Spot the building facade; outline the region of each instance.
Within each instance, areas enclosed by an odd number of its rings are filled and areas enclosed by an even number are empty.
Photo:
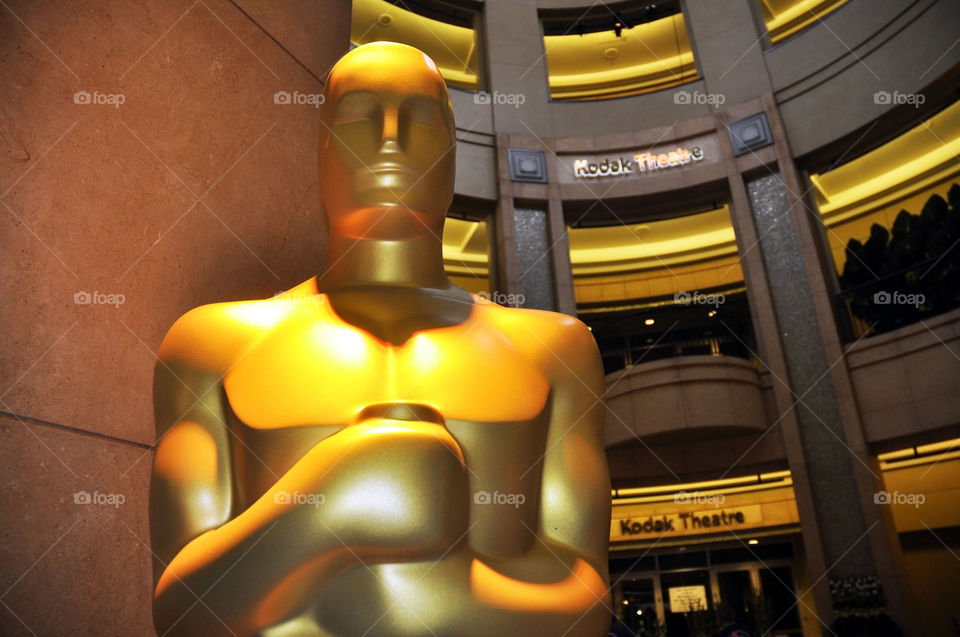
[[[880,605],[911,634],[951,634],[960,623],[947,583],[958,574],[955,545],[958,493],[957,319],[955,229],[960,196],[958,59],[952,27],[960,16],[950,3],[699,1],[642,3],[487,2],[472,5],[416,2],[411,18],[385,3],[355,3],[352,41],[404,40],[433,54],[451,84],[459,134],[457,194],[444,240],[448,271],[462,285],[502,303],[567,312],[592,327],[606,367],[606,438],[614,490],[610,562],[618,613],[638,634],[696,635],[722,602],[735,606],[740,619],[762,634],[831,634],[834,619]],[[931,235],[949,239],[942,247],[920,237],[923,217]],[[876,232],[890,234],[888,241],[867,241]]]

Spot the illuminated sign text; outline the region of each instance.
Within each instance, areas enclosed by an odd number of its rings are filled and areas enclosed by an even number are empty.
[[[704,153],[700,147],[695,147],[688,149],[678,147],[676,150],[657,154],[647,152],[634,154],[631,158],[619,157],[614,159],[606,158],[598,162],[591,162],[586,159],[574,159],[573,169],[574,175],[578,178],[596,178],[631,175],[635,172],[640,173],[654,172],[663,169],[684,166],[704,160]]]

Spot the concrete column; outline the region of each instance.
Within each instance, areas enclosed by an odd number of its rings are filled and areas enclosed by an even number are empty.
[[[763,360],[774,376],[776,401],[801,515],[803,535],[819,618],[827,627],[834,621],[828,584],[830,579],[875,575],[881,579],[891,616],[906,628],[895,565],[899,559],[889,512],[872,504],[880,481],[879,469],[866,447],[833,319],[822,257],[796,171],[772,100],[763,99],[755,109],[767,111],[775,141],[774,148],[734,160],[723,125],[721,131],[733,201],[733,215]],[[718,120],[725,125],[743,114],[721,113]]]
[[[551,184],[548,189],[550,196],[548,203],[549,219],[548,225],[551,249],[551,264],[553,272],[555,307],[557,311],[573,316],[577,315],[571,267],[569,239],[562,208],[562,202],[559,197],[559,185]]]
[[[849,372],[844,357],[844,346],[840,338],[831,290],[835,275],[833,260],[828,251],[824,234],[825,227],[818,211],[808,195],[810,188],[793,161],[781,115],[772,97],[769,93],[763,99],[773,136],[785,194],[789,201],[806,278],[810,286],[809,300],[815,311],[816,320],[808,323],[817,327],[826,358],[831,364],[826,380],[833,385],[844,438],[856,480],[853,486],[858,490],[859,502],[869,533],[867,538],[876,570],[884,589],[889,613],[905,630],[909,631],[909,621],[904,602],[902,581],[898,574],[903,573],[902,556],[890,508],[875,502],[874,495],[884,487],[879,464],[868,448]]]
[[[542,138],[551,135],[546,106],[549,96],[546,59],[543,47],[542,32],[535,1],[486,0],[484,4],[482,37],[487,61],[488,92],[509,95],[523,94],[523,104],[518,107],[513,103],[492,101],[494,130],[498,133],[532,134]]]
[[[496,144],[498,197],[497,205],[493,218],[492,236],[494,240],[494,251],[490,256],[492,261],[491,292],[495,294],[514,295],[522,293],[519,265],[518,265],[513,193],[507,148],[508,142],[506,135],[496,135]]]
[[[707,93],[724,95],[724,103],[728,105],[750,100],[771,90],[763,55],[765,33],[755,14],[757,0],[689,0],[683,3],[685,21],[698,67],[703,77]]]
[[[765,260],[759,246],[761,232],[753,220],[750,197],[729,145],[720,134],[721,149],[725,156],[731,197],[731,220],[735,229],[739,256],[746,284],[754,332],[758,346],[758,355],[763,364],[771,373],[778,420],[770,426],[780,428],[793,481],[799,514],[808,575],[813,587],[802,603],[813,610],[822,620],[810,623],[811,613],[802,612],[804,635],[826,635],[822,624],[830,625],[831,607],[827,576],[827,564],[822,544],[816,504],[808,487],[809,477],[802,450],[797,412],[794,408],[795,398],[789,382],[787,366],[781,342]],[[766,435],[776,435],[776,431]]]
[[[514,208],[514,218],[521,289],[524,296],[523,307],[553,311],[557,308],[554,293],[554,276],[552,264],[550,234],[548,212],[543,206],[526,206]]]

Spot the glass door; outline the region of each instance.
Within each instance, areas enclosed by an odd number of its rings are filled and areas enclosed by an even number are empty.
[[[623,621],[637,637],[659,637],[658,627],[660,622],[657,610],[655,581],[653,577],[643,577],[622,582],[621,586],[622,600],[622,615]]]
[[[760,581],[766,608],[766,630],[776,637],[797,636],[802,635],[802,631],[792,570],[789,566],[773,566],[759,569]]]
[[[752,616],[757,598],[750,569],[744,569],[716,571],[717,588],[720,604],[725,607],[724,612],[718,612],[718,620],[722,623],[733,621],[747,627],[754,626],[753,618]],[[730,617],[726,617],[725,613],[729,613]]]
[[[665,622],[667,637],[713,637],[715,626],[709,570],[700,570],[666,573],[661,573],[660,579],[663,593]]]

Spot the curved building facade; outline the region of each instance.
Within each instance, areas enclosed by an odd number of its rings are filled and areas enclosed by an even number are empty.
[[[960,424],[957,335],[956,223],[960,194],[958,62],[954,31],[960,12],[949,2],[685,1],[597,5],[567,1],[421,3],[409,6],[422,31],[397,29],[399,8],[386,3],[355,2],[352,40],[395,39],[417,45],[438,58],[451,79],[469,71],[472,84],[451,83],[459,136],[457,194],[444,242],[448,271],[459,283],[505,304],[555,310],[577,316],[593,329],[607,369],[605,439],[614,486],[610,560],[617,614],[638,634],[694,635],[710,612],[726,602],[759,633],[822,635],[857,607],[881,607],[910,634],[948,634],[958,623],[947,581],[956,576],[958,466],[953,458]],[[455,35],[430,30],[431,20],[458,25]],[[877,592],[858,598],[843,591],[857,583]]]

